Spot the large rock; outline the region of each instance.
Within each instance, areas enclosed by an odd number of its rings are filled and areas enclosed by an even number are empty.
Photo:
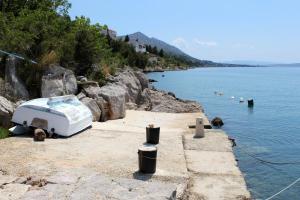
[[[14,57],[9,57],[6,62],[5,73],[5,89],[4,87],[5,93],[5,97],[6,97],[13,100],[24,99],[26,100],[29,99],[29,94],[22,80],[17,76],[16,69],[18,66],[18,59]]]
[[[124,88],[114,83],[109,83],[109,84],[100,88],[100,87],[89,86],[84,88],[83,90],[87,96],[96,100],[98,100],[102,98],[107,102],[108,111],[104,111],[108,113],[107,114],[106,119],[112,120],[115,119],[124,118],[125,116],[125,107],[126,99],[125,101],[126,92]]]
[[[54,65],[50,65],[48,69],[45,72],[43,77],[42,78],[41,93],[42,97],[49,97],[66,95],[71,94],[76,94],[78,89],[77,87],[77,83],[76,78],[73,72],[73,71],[64,68],[60,66]]]
[[[183,100],[176,98],[172,95],[168,94],[167,92],[155,90],[147,89],[145,89],[142,94],[141,105],[140,103],[139,110],[146,110],[156,112],[178,113],[186,113],[203,112],[203,110],[200,104],[194,101]]]
[[[83,85],[82,91],[86,96],[91,98],[96,99],[99,97],[101,97],[100,94],[100,87],[97,85],[85,85],[84,87]]]
[[[4,97],[0,96],[0,126],[7,128],[9,128],[11,124],[11,120],[13,112],[14,112],[14,104],[8,100]]]
[[[142,91],[143,90],[147,88],[149,88],[150,84],[149,85],[149,81],[148,77],[142,72],[138,71],[133,73],[135,74],[135,75],[138,80],[139,80],[142,87]]]
[[[107,101],[101,97],[98,97],[96,100],[97,104],[101,110],[101,113],[100,122],[104,122],[107,121],[110,113],[110,110],[109,105]]]
[[[133,71],[129,70],[125,70],[115,77],[114,76],[114,81],[115,79],[117,85],[121,86],[126,92],[126,102],[131,102],[135,103],[138,102],[140,96],[142,91],[142,86],[140,81],[135,75]]]
[[[224,124],[223,120],[219,117],[215,117],[211,122],[213,126],[219,127],[219,128],[223,126]]]
[[[93,121],[99,121],[101,116],[101,111],[96,101],[97,100],[95,100],[91,98],[85,97],[86,98],[82,98],[80,101],[84,104],[91,110],[93,117]]]
[[[126,106],[125,105],[126,101],[125,98],[126,92],[123,87],[114,84],[110,84],[100,88],[99,92],[99,96],[101,97],[108,102],[109,111],[108,112],[108,119],[112,120],[115,119],[124,118],[126,114],[125,111]]]

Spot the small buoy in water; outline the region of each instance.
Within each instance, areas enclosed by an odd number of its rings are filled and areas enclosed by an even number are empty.
[[[216,91],[213,93],[216,95],[219,93]]]
[[[235,99],[235,97],[233,96],[231,96],[231,99]]]
[[[165,77],[164,73],[162,76],[163,77]]]
[[[242,97],[241,96],[239,102],[242,103],[244,102],[244,98]]]
[[[248,99],[248,107],[253,107],[254,105],[254,100],[252,99]]]

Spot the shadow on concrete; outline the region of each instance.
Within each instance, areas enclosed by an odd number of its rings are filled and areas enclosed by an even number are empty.
[[[150,180],[153,176],[153,174],[145,174],[138,171],[137,171],[133,173],[133,178],[137,180],[146,181]]]
[[[18,126],[19,129],[23,129],[16,131],[19,133],[10,133],[10,135],[8,136],[12,137],[29,138],[33,138],[34,134],[34,128],[30,127],[29,128],[25,128],[21,126]],[[92,126],[90,126],[72,135],[68,136],[61,136],[54,133],[52,137],[50,138],[46,130],[45,132],[47,136],[46,139],[67,139],[73,137],[82,133],[86,131],[87,130],[92,128]]]

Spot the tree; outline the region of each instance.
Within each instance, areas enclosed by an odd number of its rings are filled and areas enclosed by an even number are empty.
[[[125,40],[125,42],[129,42],[130,39],[128,35],[126,35],[125,38],[124,42]]]
[[[156,55],[158,54],[158,51],[156,45],[153,49],[152,47],[152,53]]]
[[[164,57],[164,50],[162,49],[160,49],[159,54],[160,57]]]

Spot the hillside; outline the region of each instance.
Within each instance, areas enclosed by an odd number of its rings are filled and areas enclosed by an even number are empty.
[[[200,60],[191,56],[190,56],[182,51],[178,48],[165,42],[160,40],[153,37],[149,37],[146,35],[140,32],[137,32],[135,33],[127,35],[129,36],[129,43],[134,44],[137,42],[140,44],[150,45],[150,46],[154,47],[156,46],[158,50],[162,49],[168,54],[185,59],[190,62],[194,63],[196,65],[202,65],[212,63],[211,61]],[[123,39],[127,36],[121,36],[119,38]]]

